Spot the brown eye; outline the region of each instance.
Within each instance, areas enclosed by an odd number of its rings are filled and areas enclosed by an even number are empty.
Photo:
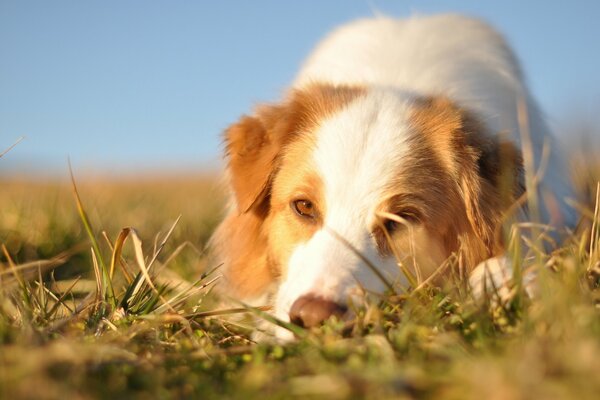
[[[390,233],[394,232],[398,227],[400,223],[394,220],[389,219],[384,222],[384,226],[387,232]]]
[[[302,199],[300,200],[296,200],[291,203],[292,209],[299,215],[303,217],[310,218],[315,218],[315,214],[316,215],[313,203],[311,201]]]

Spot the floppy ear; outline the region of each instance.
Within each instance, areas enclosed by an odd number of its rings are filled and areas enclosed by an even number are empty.
[[[523,164],[520,150],[510,141],[505,139],[502,134],[498,135],[490,135],[486,133],[485,127],[464,109],[461,113],[461,129],[458,134],[461,138],[459,142],[464,140],[465,150],[462,154],[461,185],[464,198],[467,216],[471,226],[486,248],[488,257],[498,252],[502,247],[502,225],[505,219],[507,210],[524,194],[525,190]]]
[[[437,156],[458,186],[468,224],[460,229],[459,234],[466,243],[467,257],[472,263],[477,263],[497,253],[502,247],[501,229],[505,211],[525,192],[522,162],[520,151],[509,140],[502,140],[502,135],[490,135],[483,124],[470,113],[444,97],[432,97],[425,99],[418,104],[414,117],[415,124],[420,127],[430,142]]]
[[[267,253],[268,242],[266,232],[268,228],[269,195],[272,180],[277,171],[279,162],[283,149],[296,133],[296,113],[293,106],[289,101],[279,105],[272,105],[260,107],[253,116],[245,116],[226,130],[225,135],[229,179],[238,210],[231,210],[211,238],[211,247],[216,260],[225,265],[224,274],[228,293],[238,297],[250,299],[258,297],[266,291],[278,274],[270,266]]]
[[[284,107],[276,106],[267,106],[258,110],[255,116],[244,116],[235,124],[230,127],[225,133],[226,150],[228,158],[228,168],[232,187],[238,208],[239,213],[245,213],[255,206],[261,204],[266,198],[269,190],[271,179],[276,169],[277,159],[285,140],[289,133]]]

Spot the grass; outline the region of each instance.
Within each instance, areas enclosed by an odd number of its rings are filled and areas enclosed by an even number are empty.
[[[254,318],[261,319],[264,311],[225,307],[214,297],[215,273],[207,264],[203,248],[221,215],[224,196],[210,176],[165,176],[152,178],[124,177],[117,179],[86,178],[77,181],[78,199],[70,182],[2,177],[0,186],[0,398],[242,398],[330,398],[595,399],[600,392],[600,252],[597,225],[580,234],[549,257],[536,260],[551,267],[540,268],[539,297],[529,301],[517,286],[506,301],[485,303],[475,301],[460,283],[443,288],[424,287],[410,294],[374,296],[369,305],[359,311],[354,325],[333,321],[316,331],[299,331],[299,341],[285,345],[253,342]],[[589,168],[576,176],[593,192],[599,169]]]

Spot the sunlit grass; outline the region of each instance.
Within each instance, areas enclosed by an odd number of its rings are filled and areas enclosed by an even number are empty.
[[[0,398],[133,398],[181,398],[289,398],[293,396],[329,398],[451,398],[463,399],[596,398],[600,390],[600,252],[598,248],[598,210],[587,206],[588,227],[549,257],[540,258],[539,296],[529,300],[518,286],[500,301],[476,301],[463,284],[452,279],[447,287],[420,286],[418,291],[370,296],[366,306],[357,306],[354,322],[333,321],[314,331],[297,330],[298,341],[286,345],[254,342],[256,327],[249,317],[267,320],[266,324],[278,324],[261,310],[221,305],[213,294],[217,273],[206,261],[204,246],[221,215],[225,198],[213,178],[200,176],[108,179],[78,177],[75,172],[78,201],[70,182],[1,178],[0,188]],[[595,169],[579,184],[595,195]]]

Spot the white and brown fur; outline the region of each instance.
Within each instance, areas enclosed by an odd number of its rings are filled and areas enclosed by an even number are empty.
[[[469,271],[489,259],[503,260],[504,244],[499,229],[507,209],[525,192],[519,107],[527,109],[529,135],[537,164],[545,143],[551,149],[545,174],[539,186],[544,199],[541,206],[542,221],[557,226],[573,226],[575,215],[563,202],[571,193],[563,163],[541,114],[527,90],[515,58],[500,35],[481,21],[453,14],[399,20],[381,17],[353,22],[338,29],[320,43],[304,65],[284,100],[277,104],[264,105],[229,128],[225,134],[227,169],[232,198],[228,214],[211,240],[217,262],[222,262],[228,294],[246,301],[259,300],[272,302],[276,316],[286,320],[295,301],[308,295],[343,305],[363,290],[382,291],[386,286],[365,263],[365,257],[392,283],[403,279],[397,262],[414,267],[419,276],[425,279],[452,254],[459,252]],[[312,217],[298,215],[294,205],[297,200],[311,201]],[[389,223],[390,215],[399,217],[403,223]]]

